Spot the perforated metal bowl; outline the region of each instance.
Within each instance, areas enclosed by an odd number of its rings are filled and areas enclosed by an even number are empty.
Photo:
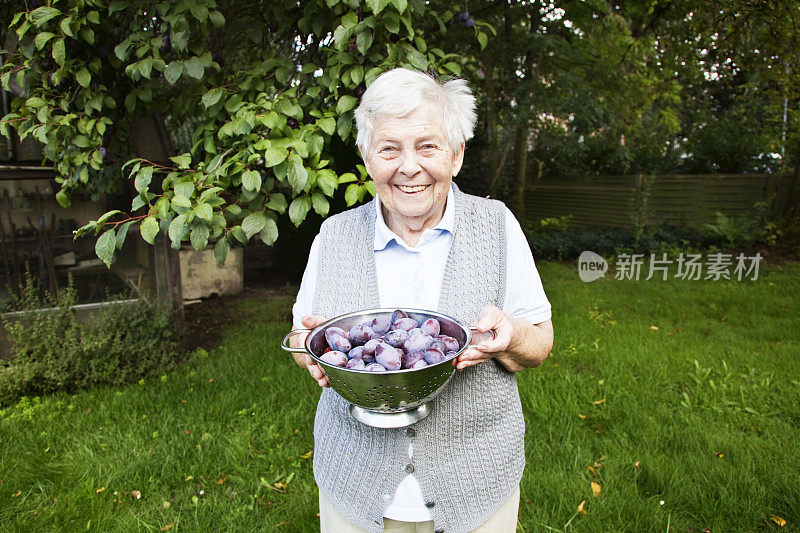
[[[338,327],[348,331],[354,326],[367,322],[380,315],[390,314],[396,309],[384,308],[355,312],[333,318],[314,329],[295,329],[285,336],[281,344],[281,349],[296,353],[308,353],[318,365],[322,367],[327,375],[331,388],[351,404],[350,413],[356,420],[374,427],[393,428],[407,426],[425,418],[431,411],[430,402],[441,392],[454,373],[453,359],[468,347],[472,338],[472,329],[449,316],[428,310],[402,308],[408,315],[419,323],[432,317],[439,321],[442,334],[455,338],[460,345],[456,356],[423,368],[380,372],[344,368],[328,364],[319,358],[327,346],[324,333],[329,327]],[[307,333],[304,348],[291,348],[287,343],[290,337]]]

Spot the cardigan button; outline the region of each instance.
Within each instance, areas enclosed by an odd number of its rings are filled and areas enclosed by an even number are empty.
[[[430,509],[431,507],[432,509],[435,505],[435,503],[433,501],[429,501],[425,503],[425,506]]]
[[[407,428],[406,431],[406,435],[409,437],[414,437],[416,433],[414,429],[412,428]]]
[[[434,533],[444,533],[444,529],[442,528],[438,528],[440,529],[436,529]]]
[[[409,464],[405,466],[405,471],[408,473],[413,473],[415,470],[413,465],[411,464]]]

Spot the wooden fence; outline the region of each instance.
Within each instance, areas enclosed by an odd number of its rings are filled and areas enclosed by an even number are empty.
[[[755,213],[755,203],[766,202],[765,210],[773,214],[786,210],[791,186],[791,175],[633,175],[626,176],[547,177],[532,185],[529,180],[526,195],[526,218],[532,222],[545,218],[572,215],[570,227],[605,227],[632,228],[638,223],[649,225],[671,225],[699,228],[705,223],[714,222],[717,211],[730,217],[751,216]]]

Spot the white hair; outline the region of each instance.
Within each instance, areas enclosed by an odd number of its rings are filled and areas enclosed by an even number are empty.
[[[466,81],[462,79],[454,79],[443,82],[438,81],[428,74],[403,68],[396,68],[382,74],[367,88],[355,113],[357,133],[356,143],[365,150],[369,150],[375,125],[377,121],[386,116],[403,117],[411,113],[423,104],[433,104],[441,109],[442,128],[445,134],[447,142],[454,153],[458,152],[462,144],[471,138],[477,118],[475,110],[475,98]]]

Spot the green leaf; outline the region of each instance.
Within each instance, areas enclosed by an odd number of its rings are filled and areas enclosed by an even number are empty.
[[[278,228],[276,222],[270,218],[266,218],[264,227],[262,229],[259,234],[259,236],[264,243],[271,246],[277,240],[278,234]]]
[[[222,87],[218,87],[210,90],[205,93],[202,98],[202,102],[206,108],[209,108],[218,102],[222,96],[224,91]]]
[[[89,86],[91,80],[91,76],[89,72],[86,67],[82,67],[75,75],[75,79],[81,86],[85,88]]]
[[[154,167],[150,166],[145,167],[140,169],[137,173],[134,182],[135,189],[140,193],[144,191],[148,188],[152,178]]]
[[[186,208],[191,208],[191,202],[189,198],[185,196],[176,194],[171,201],[174,206]]]
[[[93,10],[88,13],[87,12],[86,18],[88,21],[94,24],[99,24],[100,22],[100,18],[98,12]]]
[[[131,210],[135,212],[136,211],[147,205],[147,200],[143,199],[141,195],[138,195],[133,198],[131,205]]]
[[[100,236],[96,242],[95,249],[96,254],[106,265],[109,269],[113,261],[116,248],[116,235],[114,229],[109,229]]]
[[[158,233],[159,229],[159,225],[156,219],[152,216],[147,216],[142,222],[140,226],[140,233],[143,239],[150,244],[154,244],[154,238]]]
[[[322,192],[331,198],[338,184],[338,177],[334,171],[330,169],[322,169],[317,172],[317,185]]]
[[[61,11],[55,8],[47,6],[43,6],[36,9],[29,14],[29,22],[37,27],[39,27],[54,17],[61,15]]]
[[[248,240],[247,236],[239,225],[236,225],[231,228],[228,235],[231,235],[238,241],[242,244],[246,244]]]
[[[337,121],[337,132],[341,139],[346,141],[352,129],[352,114],[347,114],[339,117]]]
[[[359,192],[360,186],[356,183],[352,183],[346,188],[345,193],[345,199],[347,206],[352,206],[358,202]]]
[[[266,207],[275,211],[282,214],[286,211],[287,206],[287,202],[283,194],[279,193],[274,193],[270,195],[269,200],[266,205]]]
[[[256,191],[260,190],[262,182],[261,176],[259,172],[254,170],[247,170],[242,175],[242,186],[247,190],[252,191]]]
[[[69,208],[71,204],[71,199],[70,195],[68,191],[64,189],[60,189],[56,195],[56,199],[59,204],[60,205],[65,208]]]
[[[348,111],[352,109],[356,106],[357,100],[355,97],[349,95],[345,95],[341,97],[337,103],[336,112],[341,115]]]
[[[207,247],[210,232],[209,228],[204,224],[197,224],[192,227],[190,235],[190,240],[191,244],[196,250],[201,251]]]
[[[214,26],[219,28],[225,26],[225,19],[223,15],[218,11],[214,10],[209,13],[209,20]]]
[[[54,42],[52,46],[52,56],[55,62],[60,66],[64,66],[66,59],[66,54],[64,38],[61,38]]]
[[[127,235],[129,227],[133,224],[133,220],[121,224],[117,230],[116,241],[116,250],[122,250],[123,245]]]
[[[265,163],[264,163],[266,167],[272,167],[277,165],[281,163],[286,159],[288,155],[288,151],[284,148],[274,147],[270,147],[265,151],[264,158]]]
[[[323,217],[327,216],[329,209],[329,203],[323,194],[319,193],[314,193],[312,196],[312,203],[314,211],[318,214]]]
[[[296,192],[304,190],[307,182],[308,174],[305,168],[302,160],[299,155],[293,153],[289,157],[289,163],[290,163],[287,174],[287,178],[289,183]]]
[[[171,222],[168,229],[168,235],[172,243],[172,248],[177,250],[180,249],[182,240],[187,231],[185,220],[185,215],[178,215]]]
[[[204,72],[204,67],[199,57],[193,57],[184,62],[184,67],[185,71],[189,76],[199,80],[202,79]]]
[[[170,157],[170,160],[177,164],[179,169],[187,169],[190,167],[192,158],[190,154],[186,153],[176,156]]]
[[[427,58],[417,50],[412,48],[407,51],[407,59],[412,66],[417,69],[422,71],[427,70],[428,66]]]
[[[165,79],[172,85],[174,85],[180,77],[183,72],[184,68],[184,61],[176,60],[169,63],[165,69],[164,74]]]
[[[452,62],[448,62],[443,65],[443,67],[452,73],[458,76],[462,75],[461,74],[461,67],[459,64]]]
[[[230,245],[225,237],[221,237],[215,245],[214,250],[214,254],[215,258],[220,265],[224,265],[227,256],[230,249]]]
[[[266,223],[267,217],[261,212],[255,212],[247,216],[242,222],[241,226],[246,235],[248,240],[254,235],[262,230]]]
[[[298,227],[306,217],[311,207],[311,199],[306,195],[296,197],[289,206],[289,216],[291,221]]]
[[[357,180],[358,178],[352,173],[346,173],[339,176],[338,180],[338,184],[342,184],[352,182]]]
[[[126,9],[130,4],[128,0],[115,0],[110,3],[109,8],[109,14],[113,14],[114,12]]]
[[[50,32],[42,32],[38,33],[34,39],[34,43],[37,50],[41,50],[48,41],[56,35]]]
[[[206,204],[199,204],[194,210],[197,217],[208,222],[211,222],[213,218],[213,209],[210,205]]]
[[[481,50],[483,50],[486,48],[488,41],[488,37],[485,33],[481,32],[478,32],[477,37]]]
[[[368,50],[373,42],[373,36],[371,31],[364,29],[357,36],[356,40],[357,48],[362,55],[366,55]]]
[[[327,134],[332,136],[335,131],[336,127],[336,120],[332,117],[327,117],[317,121],[317,125]]]
[[[383,17],[383,21],[384,25],[389,32],[396,34],[399,32],[399,18],[396,13],[389,12]]]
[[[390,0],[367,0],[366,3],[372,11],[376,15],[382,11],[389,3]]]

